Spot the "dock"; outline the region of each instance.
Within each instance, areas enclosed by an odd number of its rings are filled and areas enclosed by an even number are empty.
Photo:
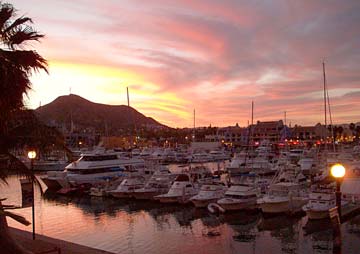
[[[35,254],[43,254],[47,253],[51,254],[55,254],[59,253],[60,254],[115,254],[113,253],[109,252],[89,247],[69,242],[49,237],[42,235],[36,234],[36,239],[32,241],[32,233],[27,231],[21,230],[14,228],[9,228],[10,232],[15,239],[18,243],[31,251]]]
[[[350,219],[359,214],[360,214],[360,204],[358,203],[350,203],[342,208],[341,213],[341,222],[344,222]]]

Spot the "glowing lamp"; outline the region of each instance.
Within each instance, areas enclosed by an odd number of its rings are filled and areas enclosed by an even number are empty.
[[[36,151],[32,150],[27,152],[29,153],[27,154],[28,158],[32,160],[35,159],[37,154],[36,155]]]
[[[330,172],[332,176],[336,178],[340,178],[344,177],[346,171],[344,166],[338,163],[334,165],[331,168]]]

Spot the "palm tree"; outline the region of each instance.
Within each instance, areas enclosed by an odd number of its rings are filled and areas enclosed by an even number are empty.
[[[6,179],[10,173],[32,177],[31,173],[10,151],[17,146],[19,140],[10,135],[10,124],[15,112],[23,107],[23,97],[31,87],[30,77],[33,72],[43,70],[47,73],[47,65],[46,60],[33,50],[25,50],[25,46],[34,41],[38,41],[45,36],[40,34],[29,25],[33,22],[30,18],[22,16],[17,18],[16,11],[12,5],[0,1],[0,101],[0,183],[6,183]],[[8,216],[24,224],[29,224],[26,219],[8,211],[16,207],[1,204],[1,202],[5,200],[0,197],[0,239],[1,253],[31,253],[16,243],[9,233],[6,218]]]

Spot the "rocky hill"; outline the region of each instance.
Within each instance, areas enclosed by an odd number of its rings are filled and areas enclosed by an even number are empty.
[[[151,128],[166,127],[150,117],[147,117],[131,107],[123,105],[110,105],[95,103],[87,100],[77,95],[70,94],[72,95],[61,96],[50,103],[36,109],[37,117],[47,124],[63,128],[70,129],[72,122],[74,128],[77,130],[93,129],[97,131],[111,135],[122,133],[134,128],[134,124],[138,128],[146,127]]]

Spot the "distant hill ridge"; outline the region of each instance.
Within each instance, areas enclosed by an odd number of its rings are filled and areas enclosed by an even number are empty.
[[[121,129],[128,129],[133,128],[134,124],[138,127],[142,127],[146,126],[150,127],[166,127],[150,117],[145,116],[133,108],[123,105],[109,105],[92,102],[74,94],[63,96],[61,96],[50,103],[36,109],[36,112],[39,118],[45,123],[53,125],[64,126],[69,129],[72,121],[76,129],[80,130],[88,128],[93,128],[98,131],[106,131],[110,134],[115,134]]]

